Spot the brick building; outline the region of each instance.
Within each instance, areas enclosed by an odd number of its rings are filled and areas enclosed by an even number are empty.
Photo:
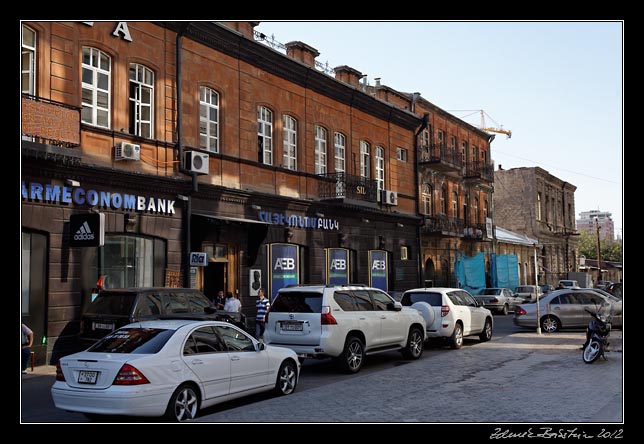
[[[567,278],[567,272],[577,271],[578,263],[578,234],[575,229],[575,209],[574,198],[575,186],[552,175],[540,167],[523,167],[506,170],[494,170],[494,187],[495,224],[520,234],[538,240],[541,251],[538,256],[539,274],[539,284],[557,284],[558,280]]]

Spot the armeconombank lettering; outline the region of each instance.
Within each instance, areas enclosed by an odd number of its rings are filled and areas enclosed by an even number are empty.
[[[73,203],[77,205],[85,205],[134,211],[142,211],[170,215],[175,214],[174,200],[150,197],[105,191],[89,190],[79,187],[71,187],[47,184],[43,186],[42,184],[33,182],[28,184],[22,181],[22,198],[27,199],[52,203]]]

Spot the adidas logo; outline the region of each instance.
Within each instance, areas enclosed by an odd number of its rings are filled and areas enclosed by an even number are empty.
[[[94,240],[94,234],[91,230],[86,220],[77,231],[74,236],[74,240]]]

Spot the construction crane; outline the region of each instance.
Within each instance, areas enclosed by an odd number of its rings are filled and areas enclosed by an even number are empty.
[[[489,132],[504,134],[506,135],[508,139],[511,138],[512,132],[513,131],[504,129],[502,125],[498,125],[498,123],[493,119],[483,110],[452,110],[448,112],[471,112],[460,119],[464,119],[476,113],[480,113],[480,124],[478,128],[484,131]],[[485,116],[487,116],[489,120],[493,122],[496,126],[494,127],[487,126],[485,120]]]

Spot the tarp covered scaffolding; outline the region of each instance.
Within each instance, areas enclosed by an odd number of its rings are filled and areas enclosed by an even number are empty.
[[[485,253],[481,252],[470,258],[460,253],[457,257],[455,271],[455,277],[457,282],[457,286],[466,290],[472,294],[478,294],[481,289],[486,288],[485,257]],[[497,287],[514,289],[519,285],[518,264],[517,256],[514,254],[508,254],[498,255],[494,253],[490,253],[491,260],[490,271],[490,286]]]

